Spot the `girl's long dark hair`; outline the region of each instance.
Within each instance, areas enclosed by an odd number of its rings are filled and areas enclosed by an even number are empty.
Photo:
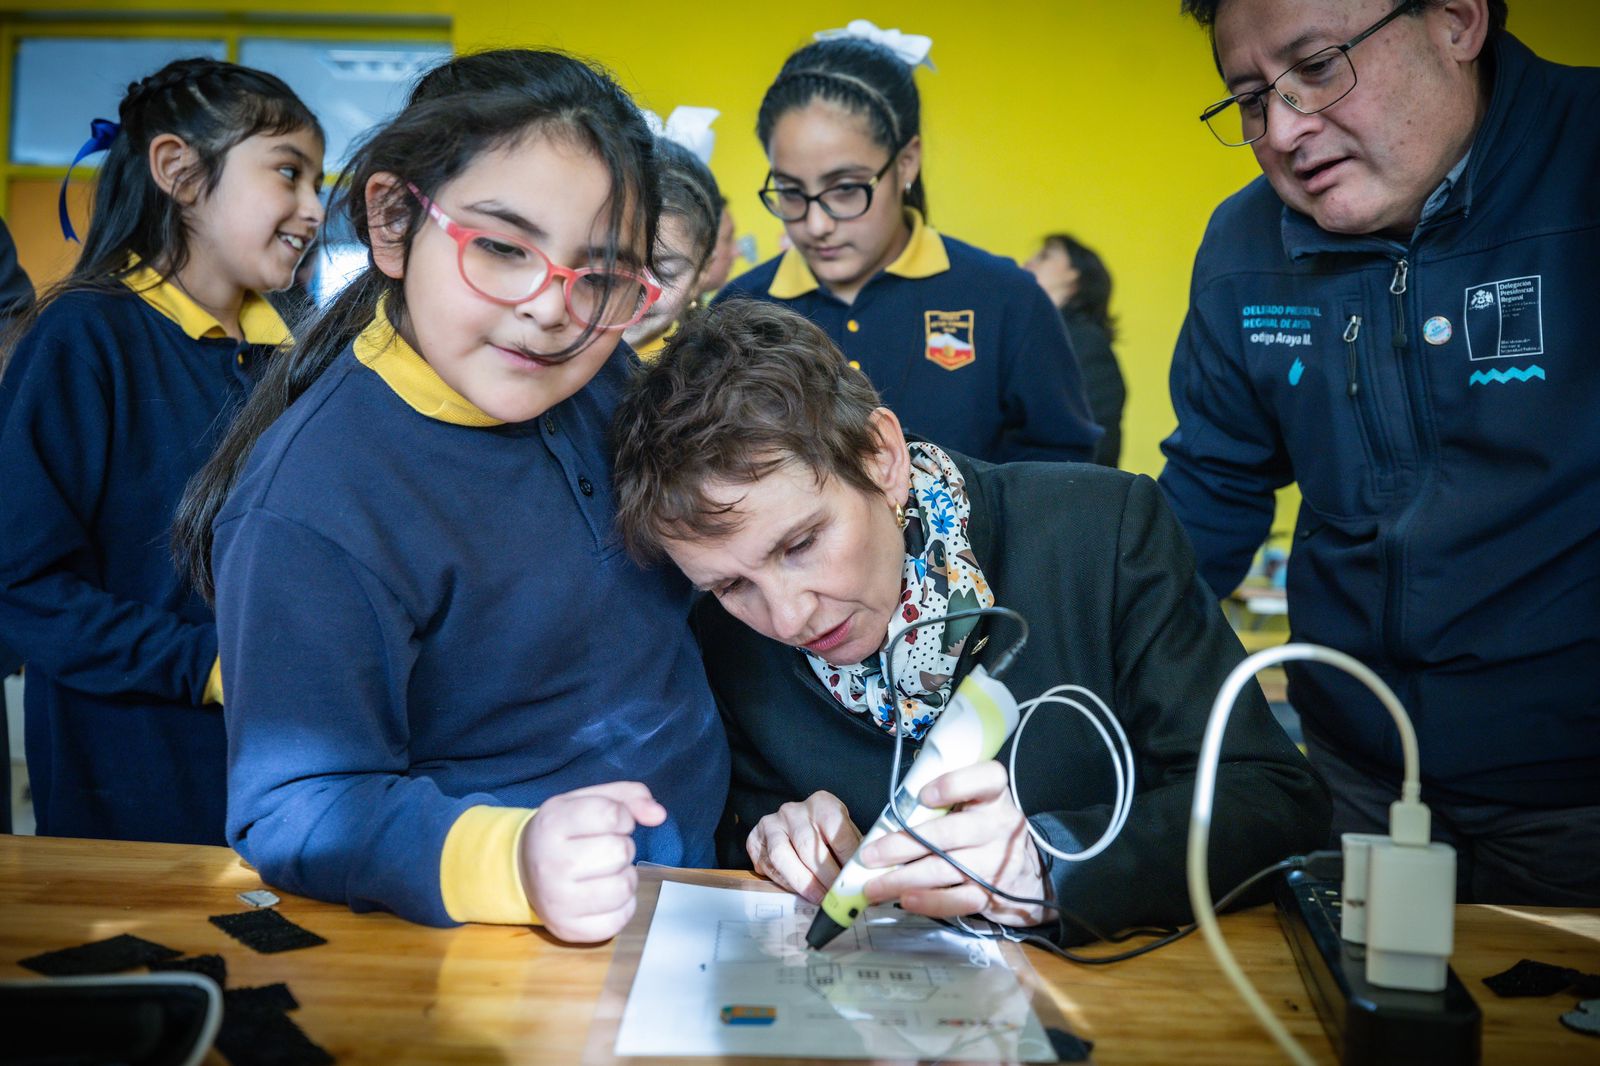
[[[365,190],[372,176],[393,173],[431,194],[467,169],[480,155],[530,136],[557,136],[578,143],[601,159],[611,175],[605,267],[615,266],[620,249],[635,243],[623,230],[631,218],[645,230],[639,243],[648,261],[654,242],[659,200],[652,134],[629,97],[604,71],[558,52],[509,49],[459,56],[430,71],[419,82],[399,115],[367,136],[348,163],[330,211],[341,211],[363,245],[372,246]],[[192,479],[176,514],[173,536],[174,560],[208,602],[215,601],[211,554],[213,521],[237,482],[259,437],[305,391],[376,316],[381,299],[392,321],[405,320],[403,283],[380,272],[369,258],[368,265],[299,336],[294,347],[271,364],[210,460]],[[413,197],[405,196],[380,206],[386,226],[398,225],[407,249],[427,218]],[[580,349],[593,338],[594,327],[586,327],[568,350]]]
[[[720,222],[723,199],[715,178],[708,166],[686,147],[661,136],[657,141],[656,150],[659,162],[660,187],[663,213],[680,216],[685,220],[692,245],[690,251],[696,271],[702,270],[715,250]]]
[[[29,315],[20,316],[8,332],[0,352],[1,367],[20,338],[49,304],[67,292],[82,290],[117,291],[131,268],[130,256],[167,278],[176,273],[190,260],[190,239],[182,205],[160,187],[152,174],[148,158],[151,141],[167,133],[180,137],[194,153],[194,161],[177,183],[203,197],[217,188],[229,150],[248,138],[310,128],[321,139],[325,134],[313,113],[284,82],[269,73],[206,57],[173,61],[149,76],[129,85],[117,112],[121,127],[101,163],[92,194],[93,215],[77,262],[66,278],[46,291]]]
[[[874,141],[892,154],[897,153],[920,133],[920,98],[913,76],[913,69],[885,46],[860,38],[841,37],[812,42],[790,56],[767,91],[758,112],[757,135],[764,148],[769,145],[776,122],[789,111],[805,107],[815,99],[831,101],[867,118]],[[928,202],[920,171],[903,201],[928,218]]]
[[[1045,243],[1058,245],[1067,255],[1071,264],[1078,272],[1076,289],[1062,310],[1067,315],[1083,315],[1101,327],[1112,340],[1116,337],[1116,323],[1108,311],[1112,292],[1112,280],[1107,268],[1098,254],[1069,234],[1059,233],[1045,237]]]

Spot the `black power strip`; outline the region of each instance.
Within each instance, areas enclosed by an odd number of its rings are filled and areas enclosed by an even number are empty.
[[[1365,977],[1365,948],[1340,939],[1340,882],[1307,878],[1302,871],[1291,871],[1279,882],[1275,894],[1278,916],[1321,1021],[1344,1066],[1479,1066],[1481,1055],[1482,1013],[1452,968],[1444,991],[1433,993],[1388,989],[1369,984]]]

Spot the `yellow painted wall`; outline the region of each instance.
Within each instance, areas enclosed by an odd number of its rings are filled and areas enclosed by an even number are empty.
[[[675,4],[612,3],[601,18],[584,5],[529,4],[520,0],[457,0],[455,37],[461,49],[523,43],[553,45],[595,57],[610,66],[645,105],[663,113],[682,103],[721,108],[714,168],[743,231],[757,234],[762,258],[774,253],[781,227],[763,212],[754,195],[765,175],[765,161],[753,132],[759,99],[785,57],[818,29],[843,25],[856,16],[932,37],[936,72],[920,71],[926,180],[934,224],[947,233],[1021,260],[1032,253],[1045,232],[1067,229],[1101,252],[1117,283],[1113,309],[1121,324],[1118,352],[1129,387],[1122,466],[1155,475],[1163,464],[1158,445],[1175,423],[1166,385],[1171,352],[1186,309],[1191,261],[1215,205],[1259,173],[1248,150],[1222,148],[1196,118],[1203,107],[1224,95],[1203,29],[1178,15],[1179,0],[924,0],[916,4],[837,0],[791,5],[705,0],[685,8]],[[1600,3],[1595,0],[1511,0],[1510,28],[1541,54],[1566,63],[1600,65]],[[1299,494],[1284,492],[1275,529],[1290,530]]]
[[[714,168],[732,202],[741,232],[755,233],[763,257],[774,253],[780,228],[755,201],[766,166],[753,132],[758,100],[788,52],[807,41],[811,32],[859,17],[933,36],[936,73],[921,71],[927,180],[934,224],[951,234],[1001,253],[1025,258],[1045,231],[1069,229],[1100,250],[1115,274],[1122,338],[1119,348],[1129,386],[1123,465],[1154,474],[1162,465],[1157,443],[1174,425],[1165,381],[1171,350],[1184,313],[1191,260],[1212,208],[1257,173],[1248,150],[1221,148],[1195,118],[1202,107],[1222,94],[1203,31],[1177,14],[1178,0],[927,0],[914,4],[861,0],[820,0],[800,6],[711,0],[683,4],[622,0],[603,5],[495,0],[281,0],[268,4],[222,0],[162,0],[161,9],[191,11],[450,15],[458,50],[517,44],[561,47],[602,60],[645,105],[664,113],[681,102],[721,108]],[[1542,54],[1567,63],[1600,65],[1600,3],[1595,0],[1511,0],[1511,29]],[[148,10],[148,3],[0,0],[0,10]]]
[[[1119,347],[1130,389],[1123,465],[1152,472],[1160,468],[1157,443],[1173,422],[1164,376],[1186,301],[1190,261],[1211,208],[1252,175],[1249,153],[1226,153],[1194,117],[1220,93],[1203,32],[1177,15],[1177,0],[972,3],[968,0],[929,0],[915,5],[829,0],[798,6],[697,3],[692,24],[676,5],[612,5],[608,11],[633,9],[635,18],[592,19],[582,9],[489,0],[461,0],[456,9],[455,38],[465,48],[536,40],[594,56],[613,68],[644,104],[664,113],[681,102],[721,108],[714,165],[742,232],[756,233],[762,258],[774,253],[781,227],[762,210],[754,194],[767,170],[753,130],[760,97],[788,53],[808,40],[812,32],[860,17],[933,37],[936,72],[918,72],[924,110],[925,174],[933,222],[940,230],[1000,253],[1026,259],[1044,233],[1068,229],[1102,252],[1115,275],[1122,337]]]

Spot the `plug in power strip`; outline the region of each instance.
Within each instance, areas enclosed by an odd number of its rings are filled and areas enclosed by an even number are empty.
[[[1279,882],[1275,895],[1278,916],[1323,1026],[1345,1066],[1479,1066],[1481,1055],[1482,1013],[1452,969],[1444,989],[1438,993],[1387,989],[1368,983],[1365,972],[1366,948],[1340,939],[1340,882],[1311,879],[1302,871],[1292,871]]]

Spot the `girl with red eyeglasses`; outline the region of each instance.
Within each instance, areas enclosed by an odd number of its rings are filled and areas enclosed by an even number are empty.
[[[184,561],[217,608],[230,747],[228,840],[272,885],[430,924],[539,922],[566,941],[602,941],[620,929],[634,910],[634,859],[706,867],[728,780],[728,750],[686,620],[691,590],[677,576],[632,565],[615,539],[606,430],[625,368],[612,352],[660,294],[648,268],[659,208],[652,136],[633,104],[607,75],[565,55],[512,49],[458,58],[423,77],[403,113],[367,140],[348,167],[342,210],[371,251],[371,266],[341,293],[262,386],[190,493],[179,527]]]

